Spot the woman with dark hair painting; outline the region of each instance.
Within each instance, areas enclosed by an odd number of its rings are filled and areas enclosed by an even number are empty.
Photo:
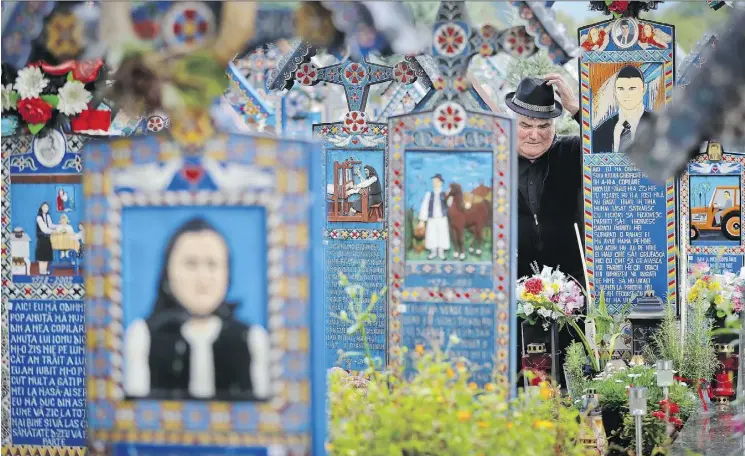
[[[353,186],[351,190],[346,193],[349,195],[355,193],[359,193],[365,188],[369,189],[368,198],[368,207],[383,202],[382,191],[382,187],[376,170],[371,165],[364,165],[365,175],[364,180]],[[353,215],[357,212],[361,212],[362,203],[362,199],[358,199],[354,201],[350,210],[350,215]]]
[[[39,275],[50,275],[48,265],[53,259],[53,253],[51,239],[51,234],[57,231],[57,225],[54,224],[49,213],[49,203],[43,202],[38,209],[36,219],[36,242],[35,255],[39,270]]]
[[[230,253],[224,237],[206,221],[196,217],[182,225],[171,238],[166,248],[155,301],[151,314],[146,319],[133,321],[125,334],[125,354],[124,389],[128,397],[173,400],[196,399],[225,400],[264,400],[269,395],[269,340],[266,330],[259,326],[248,326],[234,318],[235,304],[225,302],[230,284]]]

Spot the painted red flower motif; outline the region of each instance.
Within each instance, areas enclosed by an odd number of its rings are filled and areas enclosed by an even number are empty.
[[[315,64],[311,63],[305,63],[298,68],[295,73],[296,80],[301,84],[306,86],[310,86],[316,83],[318,79],[318,69]]]
[[[394,67],[394,72],[393,76],[396,81],[403,84],[410,84],[416,81],[417,78],[415,73],[411,66],[408,62],[398,62]]]
[[[343,131],[349,134],[362,134],[368,132],[368,127],[365,114],[364,112],[356,111],[351,111],[346,114],[343,123],[342,127]]]
[[[39,98],[33,98],[29,99],[23,99],[18,101],[17,106],[18,111],[22,118],[29,124],[44,124],[51,119],[52,111],[52,106]]]
[[[535,295],[540,294],[543,290],[543,284],[540,278],[535,277],[530,279],[526,281],[525,286],[525,290],[530,293]]]
[[[441,53],[445,55],[455,55],[462,51],[466,44],[466,38],[464,30],[456,24],[452,23],[448,23],[440,27],[436,33],[435,40],[436,45]]]
[[[154,132],[161,131],[165,127],[165,123],[163,118],[159,116],[151,116],[147,122],[147,130]]]
[[[347,66],[344,70],[344,77],[352,84],[358,84],[362,83],[366,76],[366,71],[364,67],[358,63],[354,62]]]

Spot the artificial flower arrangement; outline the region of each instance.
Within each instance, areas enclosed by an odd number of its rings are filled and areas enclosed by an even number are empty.
[[[657,8],[657,4],[662,3],[661,1],[649,1],[645,2],[639,1],[618,1],[607,0],[603,1],[590,1],[590,10],[603,12],[603,14],[610,15],[617,19],[623,17],[638,17],[640,12],[654,10]]]
[[[531,265],[534,275],[518,279],[517,286],[518,315],[533,324],[540,320],[546,330],[552,321],[556,321],[562,326],[570,321],[580,313],[584,306],[585,299],[581,287],[571,278],[559,270],[546,266],[539,270],[537,263]]]
[[[735,318],[743,309],[743,291],[745,291],[745,278],[731,272],[715,273],[707,263],[698,263],[693,266],[689,274],[690,282],[694,282],[687,295],[688,303],[697,303],[705,306],[711,318],[723,319],[729,315]]]
[[[75,133],[104,134],[108,132],[111,121],[111,111],[107,109],[98,109],[100,102],[94,95],[98,85],[103,83],[103,61],[99,59],[91,61],[68,61],[58,65],[54,65],[43,62],[34,62],[16,72],[5,65],[3,69],[1,94],[2,102],[2,135],[27,134],[37,135],[45,128],[55,128]]]

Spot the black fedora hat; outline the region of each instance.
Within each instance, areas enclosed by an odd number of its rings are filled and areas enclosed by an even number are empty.
[[[554,89],[543,80],[538,78],[523,78],[515,91],[508,93],[505,98],[506,105],[512,110],[517,113],[528,117],[546,119],[555,118],[561,115],[563,111],[563,107],[554,97]]]

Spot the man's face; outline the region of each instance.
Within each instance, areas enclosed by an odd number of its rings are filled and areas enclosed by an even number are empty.
[[[620,106],[624,110],[632,110],[638,108],[643,103],[644,85],[641,78],[616,78],[615,91],[616,97]]]
[[[731,196],[730,192],[724,192],[724,195],[726,199],[730,199],[731,197]]]
[[[628,24],[625,23],[621,25],[622,35],[624,36],[628,35],[629,31],[629,27]]]
[[[432,181],[432,186],[435,191],[439,191],[442,187],[442,181],[438,178],[433,178]]]
[[[549,148],[553,140],[555,133],[554,119],[541,119],[519,116],[518,119],[518,153],[524,157],[530,159],[536,159],[543,155]]]

